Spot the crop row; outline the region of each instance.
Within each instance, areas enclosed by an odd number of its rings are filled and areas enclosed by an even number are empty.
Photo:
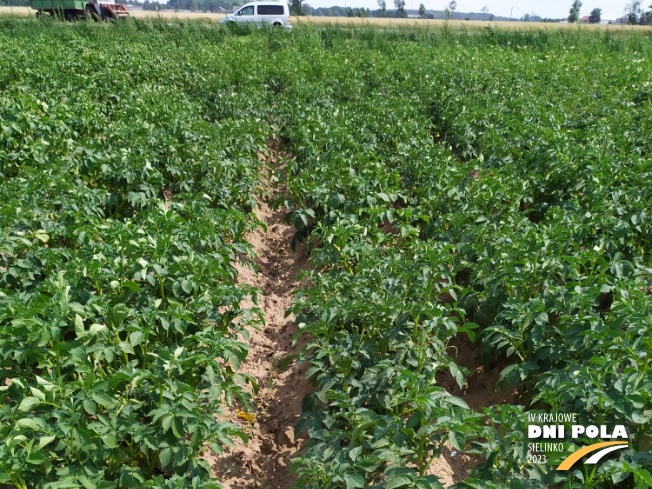
[[[158,34],[131,32],[132,25],[108,27],[7,21],[0,40],[1,90],[0,97],[0,386],[0,481],[19,488],[218,487],[210,478],[211,468],[199,455],[210,447],[217,452],[245,434],[222,415],[224,406],[236,400],[250,410],[252,405],[245,384],[256,382],[237,370],[247,353],[244,328],[262,323],[259,309],[242,309],[240,301],[257,291],[236,283],[235,261],[253,253],[244,233],[260,225],[251,211],[259,178],[258,152],[264,151],[269,129],[263,122],[265,103],[234,96],[231,76],[203,68],[208,59],[188,61],[185,51],[171,42],[157,44]],[[217,103],[223,93],[231,104]]]
[[[647,487],[652,456],[649,450],[652,417],[651,330],[651,171],[647,133],[650,119],[648,40],[587,34],[558,35],[487,32],[482,35],[431,39],[388,34],[384,42],[361,33],[327,31],[313,47],[310,65],[297,67],[278,97],[284,134],[297,156],[287,173],[297,237],[311,243],[314,270],[309,273],[312,288],[301,291],[295,309],[301,330],[310,337],[301,360],[308,361],[317,390],[306,402],[297,430],[306,429],[312,441],[305,455],[296,461],[300,487],[440,487],[427,468],[447,441],[456,450],[482,454],[485,458],[459,487],[539,487],[560,483],[567,487]],[[467,373],[453,362],[449,348],[459,334],[469,334],[481,346],[486,362],[502,357],[509,361],[498,382],[519,388],[522,403],[537,409],[578,413],[585,424],[625,424],[632,444],[617,460],[564,473],[527,462],[526,418],[523,406],[493,406],[478,414],[441,387],[439,371],[448,372],[462,387]]]

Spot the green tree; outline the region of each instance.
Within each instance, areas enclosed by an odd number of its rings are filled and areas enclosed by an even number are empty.
[[[423,3],[421,3],[419,7],[418,12],[419,17],[423,19],[426,15],[426,11],[425,7]]]
[[[594,8],[591,12],[589,16],[589,23],[591,24],[595,24],[600,23],[601,19],[601,9],[599,8]]]
[[[627,15],[628,20],[628,24],[633,25],[639,23],[639,17],[642,13],[640,8],[641,2],[636,0],[632,2],[631,6],[629,7],[629,11]]]
[[[577,0],[575,0],[573,3],[569,13],[568,21],[571,23],[577,23],[579,20],[579,15],[580,9],[582,5],[581,1]]]
[[[377,0],[379,7],[380,10],[379,11],[378,16],[381,17],[385,17],[386,15],[386,0]]]
[[[454,18],[454,14],[457,8],[457,4],[456,0],[452,0],[448,5],[447,9],[450,11],[450,18]]]
[[[489,10],[487,6],[485,6],[481,9],[482,15],[483,13],[483,18],[482,20],[484,21],[487,14],[488,14]]]
[[[641,13],[641,17],[639,21],[640,25],[648,25],[652,23],[652,4],[648,7],[650,10]]]
[[[404,0],[394,0],[394,2],[396,9],[396,17],[399,18],[404,18],[407,16],[405,11],[405,7],[406,1]]]
[[[303,15],[302,2],[302,0],[292,0],[290,7],[291,14],[296,16],[300,16]]]

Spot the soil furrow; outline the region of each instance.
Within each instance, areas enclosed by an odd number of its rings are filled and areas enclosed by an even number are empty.
[[[269,195],[259,200],[259,208],[255,209],[256,216],[267,226],[267,233],[262,228],[248,234],[247,241],[254,246],[257,273],[245,267],[236,267],[239,273],[238,282],[260,288],[259,305],[264,314],[265,326],[261,331],[250,329],[249,352],[240,370],[257,379],[260,389],[254,400],[254,422],[238,418],[237,408],[227,410],[229,420],[241,426],[250,440],[246,445],[238,441],[235,447],[226,449],[223,455],[206,455],[214,473],[225,489],[241,489],[259,487],[274,489],[286,489],[294,485],[295,479],[288,471],[291,460],[299,448],[302,438],[294,440],[294,426],[301,412],[302,399],[312,389],[304,378],[305,366],[292,365],[280,372],[276,364],[288,355],[299,352],[299,346],[292,347],[292,336],[296,329],[293,314],[285,318],[285,311],[293,305],[292,291],[301,286],[296,280],[301,269],[307,266],[305,255],[298,248],[296,253],[289,248],[295,229],[284,222],[285,210],[281,208],[274,210],[269,205],[275,196],[285,192],[282,186],[273,187],[270,182],[271,173],[281,168],[286,155],[278,150],[278,141],[272,139],[269,143],[270,157],[259,156],[263,164],[263,186]],[[243,307],[254,306],[251,302]]]

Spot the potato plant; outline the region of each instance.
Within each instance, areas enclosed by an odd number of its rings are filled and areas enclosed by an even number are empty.
[[[243,309],[240,301],[258,291],[236,283],[235,261],[251,256],[252,248],[244,239],[245,232],[261,225],[251,212],[259,179],[259,152],[265,152],[269,126],[264,122],[269,104],[235,97],[230,81],[212,73],[200,74],[200,61],[188,62],[183,50],[168,42],[154,48],[158,34],[138,34],[130,24],[110,30],[82,24],[71,26],[35,23],[21,32],[19,23],[8,21],[1,37],[3,76],[0,106],[0,389],[3,401],[0,410],[0,482],[20,488],[219,487],[210,477],[211,469],[199,455],[207,449],[220,452],[236,438],[247,439],[239,427],[220,418],[224,406],[236,401],[251,410],[250,396],[243,386],[256,380],[237,371],[247,355],[245,327],[263,324],[259,308]],[[226,87],[232,100],[227,113],[217,100]],[[26,40],[41,30],[42,40]]]
[[[650,120],[648,39],[583,33],[508,33],[489,30],[473,36],[400,32],[373,38],[368,31],[344,34],[331,29],[312,50],[312,63],[284,92],[283,132],[296,155],[287,180],[295,208],[297,239],[307,239],[312,252],[311,288],[299,294],[295,312],[310,340],[301,359],[308,362],[316,387],[297,429],[307,429],[312,443],[296,465],[301,487],[440,487],[424,470],[444,442],[487,457],[459,487],[643,487],[650,472],[651,414],[650,336],[650,179],[649,140],[642,136]],[[498,382],[518,388],[531,408],[578,413],[586,422],[627,425],[631,446],[608,463],[559,475],[553,468],[527,465],[526,418],[522,407],[495,406],[480,414],[468,410],[463,401],[439,391],[435,372],[446,369],[462,385],[466,372],[451,360],[447,348],[459,333],[475,337],[488,363],[501,356],[509,361]]]
[[[293,311],[307,342],[298,360],[306,363],[315,391],[306,398],[296,429],[310,438],[293,465],[298,488],[439,488],[443,484],[430,465],[448,443],[454,450],[484,457],[456,488],[642,488],[650,485],[652,308],[650,125],[652,118],[650,39],[642,35],[576,31],[548,32],[384,30],[297,26],[292,33],[176,23],[132,21],[110,25],[0,19],[0,334],[0,482],[21,488],[218,487],[200,453],[247,438],[236,426],[220,420],[225,404],[253,407],[244,384],[256,382],[238,371],[247,354],[245,327],[263,324],[260,310],[240,306],[258,291],[236,283],[235,262],[253,253],[244,233],[261,225],[253,214],[268,137],[279,137],[292,157],[279,175],[288,191],[277,199],[310,254],[309,286],[298,291]],[[567,473],[527,463],[527,411],[577,412],[586,423],[626,425],[631,445],[598,466],[579,465]],[[462,335],[478,343],[488,367],[499,358],[506,364],[498,382],[519,389],[521,404],[472,408],[441,385],[445,375],[463,387],[469,372],[455,362],[450,349]]]

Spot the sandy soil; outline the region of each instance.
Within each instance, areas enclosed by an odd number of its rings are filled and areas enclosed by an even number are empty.
[[[501,388],[494,391],[493,385],[502,371],[509,363],[505,358],[499,359],[489,368],[484,367],[480,359],[480,348],[469,340],[465,335],[459,335],[449,348],[449,353],[458,365],[467,368],[470,372],[466,382],[461,389],[453,378],[448,374],[442,375],[439,384],[447,389],[450,393],[463,399],[471,409],[481,412],[483,407],[504,404],[518,405],[523,403],[519,399],[519,392],[515,389]]]
[[[462,389],[448,372],[438,375],[438,383],[452,394],[461,398],[468,404],[471,409],[481,412],[483,407],[502,404],[520,404],[517,390],[506,388],[494,390],[493,385],[507,363],[504,359],[499,361],[491,368],[484,367],[480,360],[480,349],[465,336],[460,334],[454,341],[449,349],[449,353],[458,365],[467,368],[470,373]],[[446,488],[465,479],[468,471],[484,460],[484,457],[464,454],[457,451],[447,442],[443,448],[441,457],[434,459],[426,474],[438,476]]]
[[[482,457],[464,454],[456,451],[447,441],[442,449],[442,455],[433,461],[426,471],[426,475],[433,475],[437,476],[442,484],[447,488],[465,479],[470,470],[482,461]]]
[[[250,330],[248,361],[240,369],[257,379],[261,391],[254,397],[255,417],[253,423],[238,417],[238,408],[233,408],[228,414],[230,421],[240,425],[250,438],[248,444],[239,443],[220,456],[211,453],[204,456],[213,469],[214,475],[226,489],[264,488],[275,489],[286,489],[294,485],[295,479],[288,472],[289,465],[299,448],[302,438],[294,439],[294,425],[301,412],[301,401],[312,389],[304,377],[306,366],[291,365],[281,372],[277,367],[278,361],[298,351],[300,345],[292,346],[291,338],[296,329],[293,315],[285,316],[285,312],[293,303],[292,291],[303,284],[296,282],[298,272],[307,266],[305,255],[299,247],[296,254],[289,248],[295,229],[284,223],[285,209],[272,210],[269,205],[275,194],[285,192],[283,187],[271,188],[268,175],[276,168],[281,168],[286,155],[278,151],[278,142],[273,141],[269,144],[271,157],[259,156],[266,166],[264,173],[264,188],[273,195],[259,200],[260,207],[254,213],[267,225],[267,233],[260,229],[247,235],[247,240],[253,245],[256,255],[255,264],[258,269],[258,274],[245,267],[238,267],[239,275],[238,282],[258,287],[261,291],[259,303],[265,317],[265,328],[261,331]]]

